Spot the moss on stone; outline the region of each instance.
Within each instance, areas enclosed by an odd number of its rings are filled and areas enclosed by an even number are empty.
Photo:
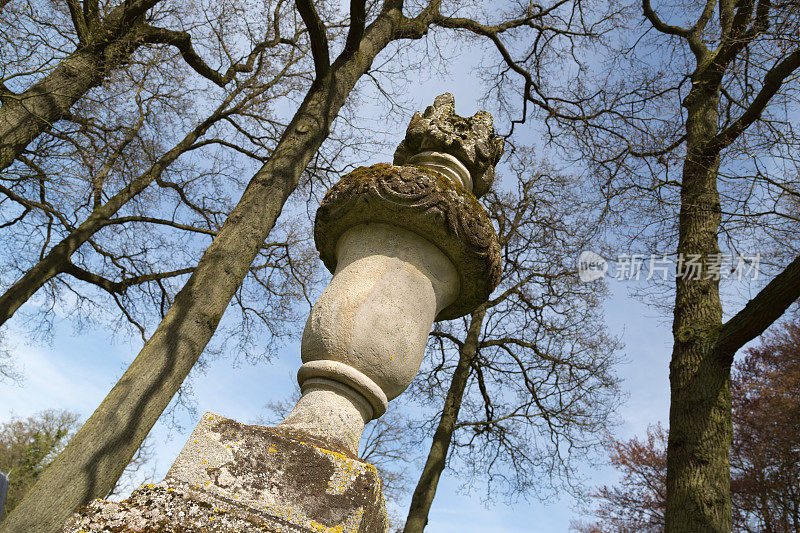
[[[460,277],[460,289],[458,299],[437,315],[437,320],[451,319],[469,313],[486,299],[499,281],[500,271],[500,259],[498,238],[487,213],[474,195],[438,172],[419,165],[396,166],[381,163],[367,167],[360,167],[344,177],[328,191],[317,213],[314,233],[316,246],[327,268],[333,273],[337,267],[336,247],[339,237],[352,227],[367,223],[385,223],[416,233],[436,246],[452,261]]]

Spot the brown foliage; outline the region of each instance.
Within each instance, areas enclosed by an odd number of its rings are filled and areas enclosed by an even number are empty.
[[[664,530],[666,493],[666,451],[668,432],[659,424],[648,427],[645,440],[634,438],[628,441],[621,441],[611,437],[606,444],[611,463],[622,475],[618,485],[610,486],[604,485],[590,495],[599,501],[599,506],[591,512],[600,520],[593,523],[572,523],[573,529],[582,533],[604,533],[633,531],[648,533],[659,533]]]
[[[732,475],[731,481],[734,521],[740,523],[743,531],[800,532],[800,322],[786,324],[776,332],[767,336],[760,346],[750,349],[746,358],[736,366],[732,380],[734,436],[731,458]]]

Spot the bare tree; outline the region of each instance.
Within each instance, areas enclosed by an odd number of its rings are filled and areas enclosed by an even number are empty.
[[[449,460],[454,469],[469,471],[468,479],[487,479],[487,494],[536,494],[542,497],[553,487],[570,488],[574,462],[599,444],[598,435],[610,422],[619,398],[618,380],[613,375],[617,342],[604,333],[600,305],[605,287],[598,283],[582,283],[577,276],[576,259],[582,249],[598,235],[597,213],[582,209],[586,204],[575,181],[543,165],[537,168],[524,160],[515,170],[519,180],[516,193],[489,193],[485,199],[489,213],[498,227],[504,266],[500,285],[492,297],[462,322],[443,325],[432,332],[432,366],[420,382],[429,397],[438,398],[437,392],[449,383],[428,456],[413,496],[404,532],[423,532],[439,480]]]
[[[621,237],[652,252],[666,252],[657,246],[668,246],[679,266],[674,291],[673,351],[670,369],[671,397],[666,516],[667,531],[730,531],[731,523],[728,452],[732,441],[730,371],[734,353],[776,321],[800,294],[800,260],[797,247],[798,139],[793,117],[797,114],[800,21],[796,2],[730,0],[654,5],[648,0],[638,4],[621,4],[613,37],[564,57],[574,61],[555,77],[540,66],[530,49],[519,50],[512,41],[474,24],[462,23],[458,27],[491,38],[505,62],[505,81],[521,82],[525,117],[532,107],[544,113],[555,143],[586,163],[619,216]],[[765,256],[762,270],[774,277],[763,289],[727,321],[723,321],[720,274],[723,255],[741,256],[743,246],[758,246]]]
[[[256,55],[233,58],[223,73],[213,69],[200,56],[189,33],[182,29],[184,23],[192,23],[180,5],[170,6],[157,0],[126,1],[118,5],[89,1],[68,0],[64,5],[27,2],[18,6],[16,2],[0,10],[3,32],[9,41],[0,50],[3,59],[0,77],[0,171],[5,170],[25,151],[29,144],[59,121],[70,117],[70,109],[93,88],[99,86],[112,73],[134,60],[136,52],[144,45],[168,45],[178,50],[186,63],[200,75],[219,86],[227,85],[236,73],[252,70]],[[170,29],[156,25],[158,21],[179,28]],[[231,50],[221,46],[224,55]]]
[[[216,234],[229,208],[229,194],[239,186],[238,172],[251,161],[263,163],[281,124],[271,109],[275,101],[293,93],[309,77],[304,59],[306,48],[298,42],[302,27],[272,24],[281,17],[279,1],[266,20],[269,31],[244,25],[232,15],[206,14],[217,28],[217,41],[222,45],[232,40],[248,52],[252,68],[233,74],[226,88],[216,90],[217,100],[205,97],[210,89],[197,84],[182,59],[169,48],[153,49],[74,105],[68,117],[40,136],[0,178],[0,203],[7,218],[0,226],[7,253],[4,274],[22,274],[0,294],[0,325],[39,290],[45,311],[68,299],[76,302],[65,311],[78,314],[80,321],[99,316],[120,316],[135,327],[144,339],[147,323],[163,316],[177,291],[176,281],[190,273],[203,246]],[[247,283],[236,299],[244,318],[240,331],[247,330],[254,314],[277,338],[292,301],[302,298],[311,257],[295,244],[305,241],[295,227],[288,225],[277,241],[264,244],[259,253],[263,261],[250,268],[250,285],[262,286],[261,305],[254,309],[246,297]],[[40,320],[32,330],[40,334],[44,328]],[[108,306],[119,308],[120,313],[107,313]],[[273,270],[286,271],[284,276],[274,275]]]

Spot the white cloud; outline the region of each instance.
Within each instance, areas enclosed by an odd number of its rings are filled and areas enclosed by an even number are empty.
[[[0,418],[7,419],[12,413],[17,416],[28,416],[38,411],[50,408],[61,408],[77,411],[84,417],[96,407],[107,392],[109,367],[116,369],[116,360],[101,362],[79,358],[73,358],[69,352],[59,353],[52,349],[45,349],[28,345],[11,335],[9,339],[14,347],[12,351],[25,380],[19,384],[0,384]]]

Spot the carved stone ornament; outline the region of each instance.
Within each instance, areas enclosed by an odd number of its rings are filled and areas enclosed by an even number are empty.
[[[471,176],[473,194],[479,198],[490,189],[495,177],[494,168],[503,153],[504,145],[503,139],[495,135],[492,115],[484,111],[477,112],[474,116],[467,118],[456,115],[454,97],[448,93],[436,97],[433,105],[426,108],[425,113],[415,112],[407,129],[405,138],[397,148],[394,157],[394,164],[399,165],[414,163],[414,157],[425,152],[441,152],[453,156],[465,166]]]
[[[460,285],[457,299],[436,315],[436,321],[456,318],[471,312],[486,299],[499,282],[501,270],[501,262],[498,238],[486,212],[471,193],[436,172],[424,167],[379,164],[368,167],[363,167],[347,175],[328,191],[316,215],[314,237],[324,263],[331,272],[336,271],[336,246],[340,236],[351,227],[367,223],[382,223],[403,228],[419,235],[437,246],[453,262],[459,275]]]

